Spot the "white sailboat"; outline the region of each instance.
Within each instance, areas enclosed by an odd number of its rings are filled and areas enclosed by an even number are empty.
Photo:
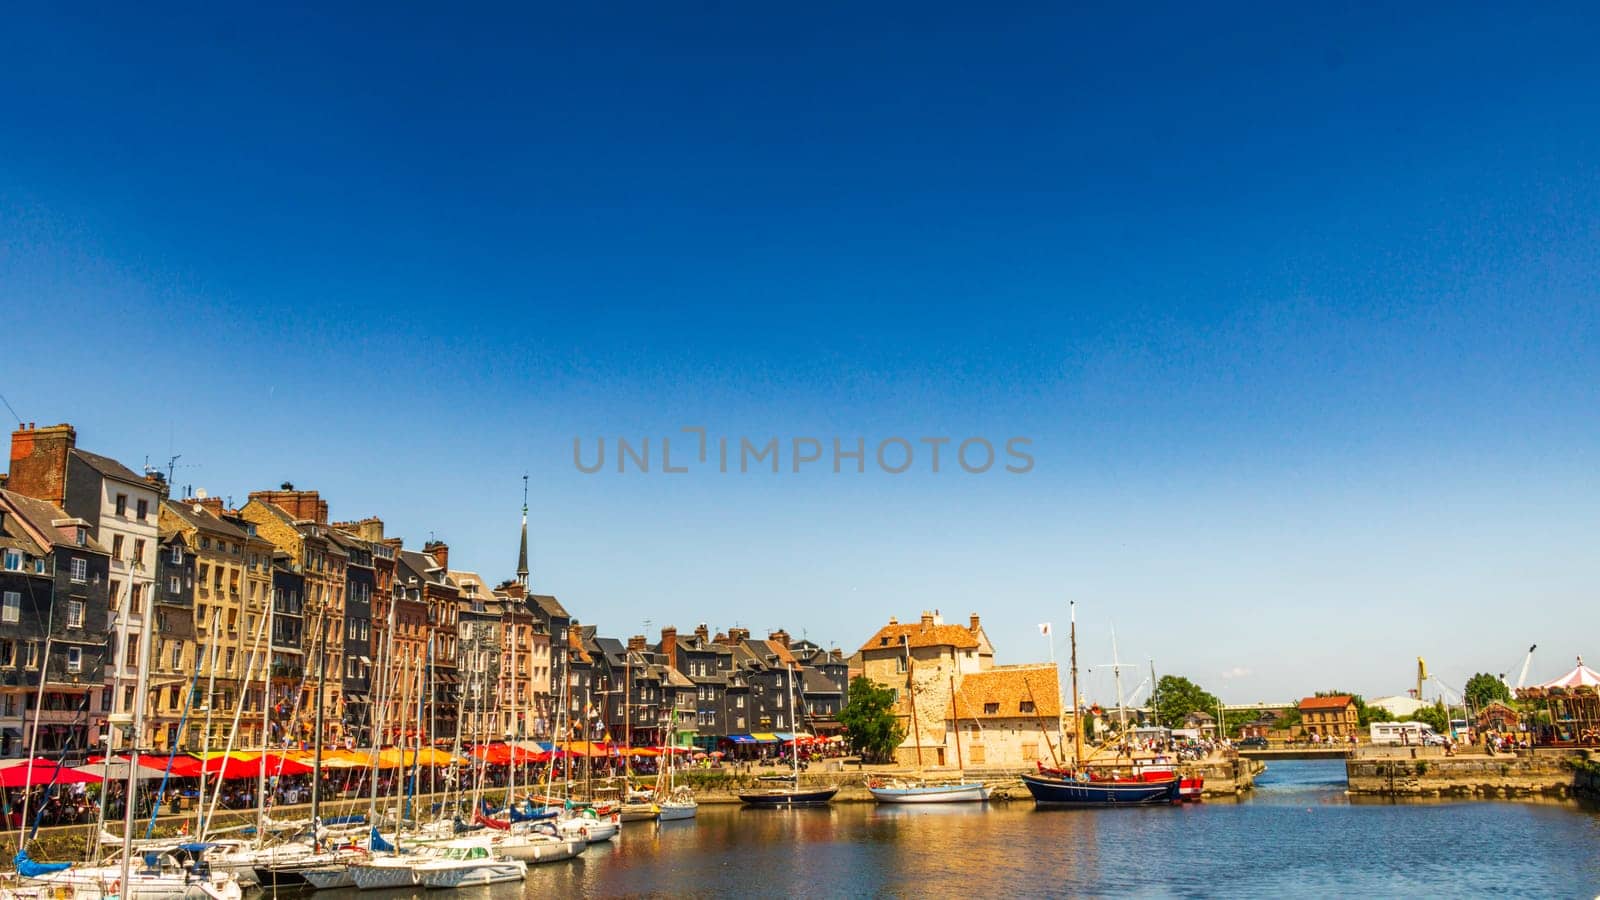
[[[961,752],[959,718],[955,712],[955,677],[951,676],[951,708],[958,768],[961,777],[957,783],[930,783],[923,781],[908,782],[896,780],[884,782],[869,782],[868,790],[877,802],[889,804],[922,804],[988,801],[992,790],[981,782],[966,782]],[[908,676],[908,693],[913,723],[917,722],[914,668],[908,642],[904,639]],[[921,747],[919,738],[918,753],[920,758]]]

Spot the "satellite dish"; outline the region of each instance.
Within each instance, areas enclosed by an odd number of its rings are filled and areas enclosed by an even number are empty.
[[[202,488],[195,490],[195,498],[198,499],[203,500],[207,498],[208,494],[206,490]]]

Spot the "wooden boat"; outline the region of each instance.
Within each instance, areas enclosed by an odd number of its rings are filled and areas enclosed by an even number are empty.
[[[1161,781],[1102,781],[1080,780],[1028,775],[1023,775],[1022,780],[1038,805],[1114,806],[1170,804],[1179,802],[1180,779],[1172,778]]]
[[[786,807],[827,805],[837,793],[837,788],[803,790],[797,788],[775,788],[739,793],[740,801],[747,805],[759,807]]]
[[[869,784],[867,788],[877,802],[910,804],[923,803],[980,802],[989,800],[991,790],[981,782],[952,784]]]
[[[1181,780],[1170,770],[1163,772],[1154,771],[1130,777],[1096,777],[1092,769],[1082,764],[1085,757],[1082,739],[1082,729],[1074,723],[1075,750],[1074,759],[1080,761],[1080,770],[1046,769],[1041,765],[1039,775],[1022,775],[1022,780],[1038,805],[1116,806],[1170,804],[1180,803]],[[1074,602],[1071,606],[1071,674],[1073,709],[1075,714],[1082,709],[1077,680],[1077,652]]]
[[[759,789],[737,794],[743,804],[759,807],[787,807],[827,805],[838,792],[838,788],[801,789],[799,783],[799,744],[795,740],[792,753],[793,767],[790,775],[775,779],[763,776],[762,781],[775,780],[786,782],[791,786]],[[799,706],[794,703],[793,691],[795,676],[794,670],[790,667],[788,682],[789,694],[789,708],[798,710]]]

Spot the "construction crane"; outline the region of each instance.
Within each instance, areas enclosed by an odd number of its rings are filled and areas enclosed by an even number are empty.
[[[1528,671],[1533,665],[1533,651],[1540,649],[1537,643],[1528,648],[1528,655],[1522,658],[1522,673],[1517,674],[1517,685],[1506,684],[1506,676],[1501,676],[1501,684],[1505,684],[1514,693],[1522,689],[1522,685],[1528,684]]]
[[[1416,699],[1420,702],[1423,698],[1423,685],[1429,678],[1429,676],[1424,658],[1420,656],[1417,659],[1417,668]]]

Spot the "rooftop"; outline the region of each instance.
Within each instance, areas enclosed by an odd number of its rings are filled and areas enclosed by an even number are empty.
[[[957,714],[962,719],[1004,718],[1024,716],[1054,719],[1061,714],[1059,679],[1056,664],[1028,664],[1023,665],[999,666],[989,670],[963,676],[957,690]],[[1035,707],[1026,712],[1023,704],[1031,702]]]
[[[1354,702],[1350,695],[1334,695],[1323,697],[1309,697],[1302,700],[1298,708],[1303,711],[1314,710],[1343,710]]]

